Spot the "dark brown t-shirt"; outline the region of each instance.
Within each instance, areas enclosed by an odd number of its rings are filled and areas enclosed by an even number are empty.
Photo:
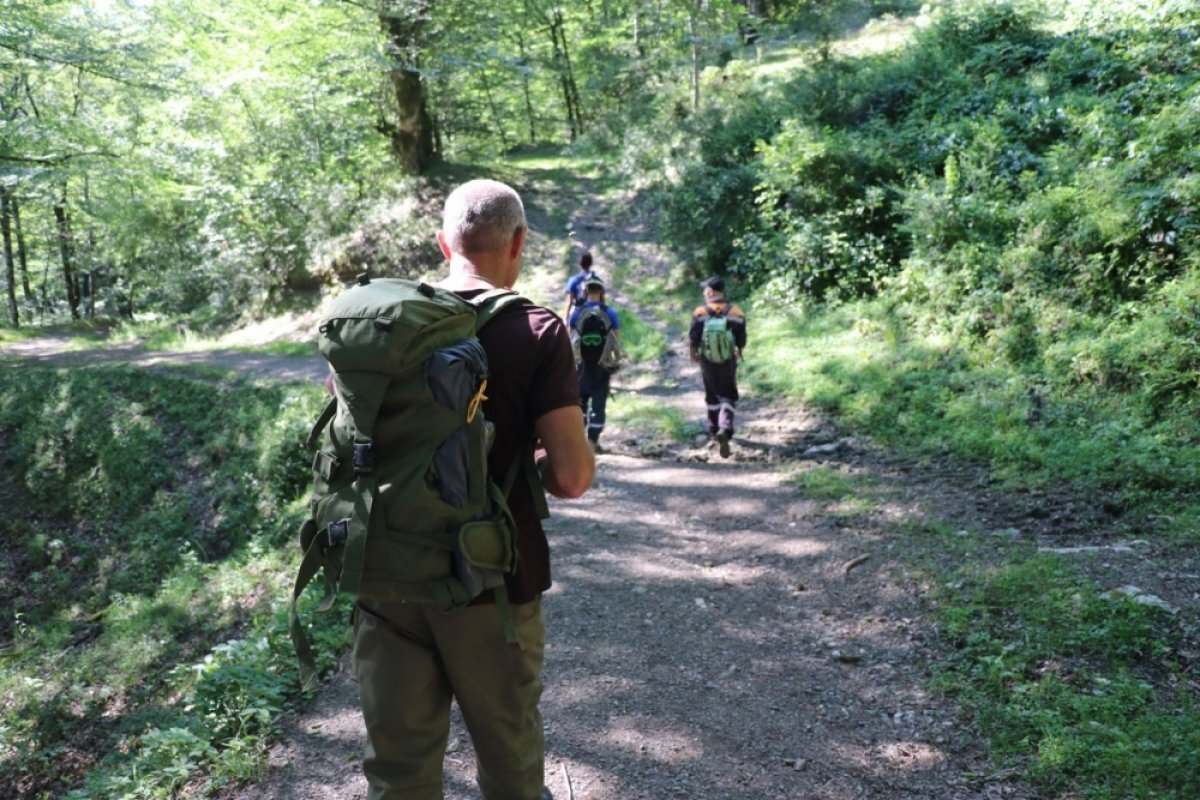
[[[480,332],[479,338],[487,355],[490,372],[483,411],[486,418],[495,425],[496,434],[489,459],[489,470],[501,482],[524,445],[534,437],[534,424],[540,416],[563,407],[579,405],[578,382],[567,327],[555,313],[527,301],[508,307],[496,314]],[[508,500],[517,526],[518,565],[515,574],[506,578],[510,603],[530,602],[551,586],[549,550],[528,482],[519,473]],[[457,293],[470,300],[483,292],[479,290]]]

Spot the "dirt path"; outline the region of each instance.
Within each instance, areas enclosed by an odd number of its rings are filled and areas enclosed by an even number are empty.
[[[979,744],[958,724],[955,709],[926,690],[933,635],[922,600],[925,589],[907,566],[913,546],[897,536],[904,523],[927,513],[928,496],[908,490],[906,475],[819,419],[794,410],[747,402],[732,460],[722,460],[709,448],[678,445],[651,458],[602,453],[596,483],[583,500],[554,503],[548,530],[554,553],[554,587],[544,599],[549,631],[543,708],[547,729],[547,782],[559,800],[801,798],[1019,798],[1033,795],[1011,781],[988,782]],[[227,800],[349,800],[366,796],[359,765],[363,736],[354,682],[346,668],[320,691],[313,708],[287,722],[285,734],[271,752],[269,773]],[[788,478],[793,469],[823,468],[855,477],[871,496],[805,499]],[[457,714],[446,764],[448,800],[475,799],[471,743]],[[666,401],[698,409],[703,396],[678,354],[669,360]],[[605,433],[618,451],[639,451],[638,433],[617,428]],[[859,515],[851,510],[857,502],[872,509]]]
[[[594,488],[580,501],[553,502],[549,523],[555,585],[545,598],[548,637],[543,708],[547,732],[546,782],[558,800],[687,800],[914,798],[1033,798],[1035,794],[1013,777],[988,778],[982,747],[946,700],[926,690],[935,639],[923,582],[911,564],[936,556],[937,542],[914,532],[933,519],[981,539],[983,549],[1034,548],[1052,531],[1056,543],[1096,539],[1102,522],[1081,509],[1058,522],[1032,511],[1047,506],[1047,498],[1009,498],[988,491],[985,475],[967,470],[906,462],[838,432],[832,422],[750,396],[742,403],[732,459],[720,459],[707,444],[655,440],[647,431],[609,426]],[[303,712],[286,720],[263,778],[224,800],[354,800],[367,794],[359,765],[364,740],[355,686],[344,668]],[[620,373],[621,396],[640,394],[699,418],[704,404],[697,371],[685,356],[678,326],[671,331],[672,350],[663,360]],[[635,252],[647,271],[664,269],[664,256],[636,223],[607,222],[584,197],[544,199],[585,209],[571,224],[589,238],[600,268],[617,253]],[[319,359],[254,357],[232,352],[171,356],[173,363],[206,363],[289,380],[323,376]],[[471,744],[456,714],[446,766],[448,800],[475,799]],[[531,270],[525,291],[557,309],[562,276],[555,270]],[[532,241],[528,263],[562,264],[561,249],[544,225]],[[815,471],[834,478],[835,492],[802,491],[796,477]],[[145,364],[161,357],[132,350],[106,356]],[[49,362],[53,354],[23,353],[23,362]],[[626,307],[658,326],[648,310]],[[530,207],[535,232],[543,218]]]
[[[721,460],[709,446],[658,440],[646,431],[608,426],[594,486],[581,501],[554,502],[548,532],[553,550],[555,587],[545,597],[548,637],[543,708],[547,733],[547,784],[559,800],[803,798],[1016,798],[1032,796],[1016,782],[987,782],[980,747],[958,723],[955,710],[925,690],[933,633],[921,602],[925,591],[906,565],[911,554],[893,538],[902,521],[926,512],[927,495],[911,495],[906,476],[820,418],[748,397],[742,406],[732,459]],[[311,709],[289,721],[262,780],[229,796],[228,800],[352,800],[367,795],[359,764],[364,740],[355,686],[346,667],[320,693]],[[681,346],[681,324],[670,331],[674,345],[664,360],[620,373],[618,398],[642,395],[699,419],[704,405],[699,375]],[[595,202],[560,196],[551,201],[582,209],[569,226],[602,268],[632,251],[648,272],[665,269],[664,255],[637,223],[615,224],[592,212]],[[805,499],[788,478],[798,469],[829,469],[871,486],[872,498]],[[456,712],[445,767],[448,800],[476,799],[471,742]],[[558,309],[563,275],[533,269],[523,290]],[[560,244],[535,235],[527,263],[562,263]],[[660,327],[648,311],[621,306]],[[539,229],[539,208],[530,205],[531,222]],[[873,510],[860,515],[852,510],[859,501]]]

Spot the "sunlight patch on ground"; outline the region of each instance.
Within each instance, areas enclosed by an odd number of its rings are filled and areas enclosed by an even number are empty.
[[[616,693],[631,693],[639,691],[641,687],[638,682],[622,676],[589,674],[583,680],[571,681],[558,680],[551,689],[560,701],[566,701],[566,705],[575,705],[582,706],[595,701],[609,698]]]
[[[899,18],[889,14],[870,21],[855,33],[835,43],[832,48],[835,54],[853,57],[872,55],[900,48],[911,40],[918,28],[928,25],[930,21],[929,17],[924,15],[916,17]]]
[[[892,769],[921,770],[933,768],[945,762],[946,756],[941,750],[927,743],[912,741],[896,741],[881,744],[877,746],[876,755]]]
[[[301,342],[315,342],[317,330],[321,313],[319,309],[298,314],[293,313],[255,322],[221,337],[216,343],[221,346],[258,346],[278,341]],[[209,346],[212,342],[204,342],[204,346]]]
[[[669,729],[662,728],[660,723],[636,717],[625,716],[612,719],[603,739],[617,749],[627,749],[639,742],[640,757],[648,758],[663,764],[679,764],[700,758],[704,752],[695,744],[702,739],[694,735],[687,735],[673,728]],[[645,729],[652,724],[659,728],[651,733]]]

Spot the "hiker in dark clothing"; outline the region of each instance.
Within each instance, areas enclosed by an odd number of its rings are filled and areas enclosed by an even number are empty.
[[[721,456],[727,458],[731,453],[729,444],[734,432],[735,407],[739,397],[736,379],[737,361],[741,359],[746,342],[746,322],[744,312],[725,297],[725,285],[723,279],[713,276],[701,283],[705,301],[693,311],[689,332],[690,357],[700,365],[706,397],[707,433],[718,442]]]
[[[355,611],[354,657],[368,739],[364,765],[371,800],[440,800],[443,796],[443,759],[448,739],[452,698],[458,703],[476,751],[479,787],[484,800],[545,800],[543,727],[539,706],[545,634],[540,597],[551,585],[549,550],[529,482],[516,481],[508,500],[516,525],[517,569],[504,577],[518,644],[508,644],[490,589],[462,610],[446,614],[433,603],[361,600]],[[536,458],[545,490],[558,498],[582,496],[592,481],[595,463],[580,421],[578,388],[568,331],[562,320],[548,309],[524,301],[500,312],[478,333],[490,368],[483,414],[496,428],[488,462],[491,473],[503,475],[530,440],[537,440]],[[445,202],[443,228],[436,237],[449,263],[448,276],[438,285],[469,299],[496,287],[511,287],[517,280],[527,228],[520,196],[506,185],[492,181],[471,181],[457,188]]]
[[[577,365],[581,403],[587,430],[587,437],[595,452],[601,452],[599,439],[605,425],[607,401],[610,393],[611,374],[616,368],[616,359],[620,354],[618,314],[604,303],[605,287],[601,279],[594,275],[585,280],[586,300],[571,312],[568,325],[573,339],[577,345]]]

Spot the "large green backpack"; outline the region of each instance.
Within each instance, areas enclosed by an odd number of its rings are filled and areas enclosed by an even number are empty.
[[[304,554],[292,595],[290,628],[306,690],[316,684],[315,660],[295,604],[318,570],[323,572],[326,593],[319,609],[328,610],[340,592],[387,601],[432,602],[448,613],[461,608],[485,590],[492,589],[509,642],[516,643],[502,578],[516,567],[515,526],[506,500],[519,472],[529,481],[539,513],[546,515],[545,498],[528,445],[498,483],[488,474],[487,459],[493,428],[480,411],[487,385],[488,361],[476,334],[496,313],[525,299],[510,290],[493,290],[469,302],[448,291],[415,281],[359,277],[359,284],[332,301],[319,327],[319,348],[332,370],[334,396],[313,427],[308,443],[314,452],[311,515],[301,527],[300,540]]]
[[[733,358],[735,353],[735,345],[733,333],[729,328],[727,318],[730,308],[728,304],[722,312],[717,312],[707,307],[708,315],[704,322],[701,335],[700,352],[703,358],[711,363],[717,364],[727,362]]]

